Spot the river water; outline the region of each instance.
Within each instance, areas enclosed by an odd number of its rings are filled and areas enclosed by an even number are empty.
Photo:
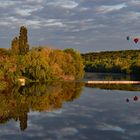
[[[90,87],[81,82],[67,82],[63,83],[37,84],[29,85],[25,87],[14,87],[13,89],[9,89],[0,93],[0,140],[67,140],[140,140],[140,100],[134,101],[134,96],[140,98],[140,94],[139,85],[129,85],[119,88],[119,85],[111,87],[112,86],[105,87],[97,85]],[[89,75],[84,80],[94,79],[94,77],[91,78]],[[96,79],[100,76],[96,73]],[[125,100],[129,98],[129,102]]]

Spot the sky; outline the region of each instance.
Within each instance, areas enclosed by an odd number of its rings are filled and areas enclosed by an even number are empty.
[[[117,50],[140,49],[140,42],[136,44],[132,41],[134,37],[140,37],[140,0],[0,0],[0,48],[9,48],[11,44],[11,40],[16,36],[18,36],[20,26],[27,26],[28,30],[28,37],[30,46],[48,45],[54,48],[64,49],[67,48],[73,48],[81,52],[107,51]],[[127,41],[126,38],[129,34],[131,40]]]

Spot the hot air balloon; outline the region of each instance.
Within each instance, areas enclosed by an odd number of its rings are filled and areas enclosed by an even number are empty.
[[[136,44],[138,44],[139,40],[139,37],[135,37],[137,36],[133,37],[132,36],[132,41]],[[126,40],[130,41],[129,40],[131,39],[129,35],[127,37],[126,35]]]
[[[131,38],[128,36],[125,38],[128,40]]]
[[[126,102],[129,102],[129,99],[127,97]]]
[[[139,40],[136,36],[133,40],[135,43],[136,44],[137,44]]]
[[[134,98],[134,101],[136,101],[138,100],[138,96],[134,96],[133,100]]]

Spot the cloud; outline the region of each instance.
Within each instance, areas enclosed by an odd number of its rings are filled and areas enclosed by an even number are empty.
[[[9,26],[11,24],[9,22],[5,21],[1,21],[0,24],[0,26]]]
[[[104,24],[99,24],[95,22],[97,21],[93,21],[95,20],[91,18],[87,18],[85,19],[80,19],[82,20],[78,19],[80,20],[76,19],[78,20],[67,21],[63,21],[63,22],[66,26],[64,27],[67,27],[63,29],[65,33],[66,32],[70,32],[73,33],[71,32],[75,33],[88,31],[95,30],[99,28],[102,29],[102,28],[106,28],[108,26]]]
[[[50,135],[51,134],[52,134],[58,138],[56,139],[63,139],[64,137],[73,136],[79,133],[78,129],[77,129],[73,127],[65,127],[60,129],[56,130],[58,129],[51,131],[50,130],[48,131]]]
[[[28,123],[28,130],[31,131],[43,131],[44,128],[42,128],[44,127],[38,124],[33,123],[32,120],[29,120]],[[39,113],[38,117],[40,115]],[[38,118],[39,120],[39,117]]]
[[[130,125],[130,124],[132,125],[136,124],[135,125],[137,124],[138,126],[140,123],[140,121],[139,116],[126,116],[124,120],[123,121]]]
[[[15,8],[15,14],[16,14],[20,16],[27,17],[25,16],[30,16],[33,12],[38,11],[44,8],[41,6],[33,6],[35,7],[31,6],[27,6],[29,7],[17,8]]]
[[[126,13],[122,15],[121,16],[120,23],[122,23],[126,24],[127,23],[131,23],[139,24],[140,22],[139,20],[140,16],[140,12],[131,11]],[[130,28],[131,27],[137,27],[136,25],[134,26],[135,25],[133,24],[133,26],[131,26],[130,25],[129,30]],[[124,20],[121,20],[122,19]]]
[[[45,0],[25,0],[25,2],[30,3],[41,3]]]
[[[133,19],[139,19],[140,17],[140,12],[127,12],[129,13],[125,16],[128,16],[128,18]]]
[[[61,22],[57,22],[53,23],[47,23],[42,26],[49,27],[53,27],[51,26],[56,27],[65,27],[65,25]]]
[[[81,7],[78,9],[80,12],[84,12],[90,10],[90,8],[85,7]]]
[[[29,9],[24,9],[16,8],[15,11],[16,14],[22,16],[30,16],[31,14],[34,10],[32,9],[33,10]]]
[[[140,1],[138,0],[132,0],[128,2],[130,6],[139,6],[140,5]]]
[[[20,4],[22,2],[18,1],[4,0],[6,1],[2,0],[0,2],[0,8],[7,8],[11,6],[13,6],[17,4]]]
[[[93,25],[95,24],[91,24],[89,25],[81,26],[80,28],[76,28],[70,31],[73,32],[79,32],[83,31],[81,32],[91,30],[93,29],[96,29],[101,28],[99,29],[104,28],[108,26],[101,24],[95,25],[97,24]]]
[[[118,40],[122,38],[127,34],[131,33],[139,35],[140,33],[138,29],[140,24],[140,10],[139,12],[140,0],[115,0],[111,1],[101,0],[0,0],[0,31],[4,36],[8,36],[7,41],[0,39],[1,45],[5,47],[5,46],[9,46],[8,41],[8,37],[10,38],[15,31],[20,26],[24,25],[31,29],[32,36],[31,44],[35,45],[36,41],[36,34],[41,36],[40,38],[46,38],[46,33],[48,38],[39,42],[41,44],[48,44],[59,47],[63,49],[66,47],[74,47],[78,46],[80,51],[89,51],[123,49],[129,49],[133,48],[124,41],[122,45],[122,42]],[[74,39],[69,39],[69,36],[74,36]],[[117,37],[118,44],[114,43]],[[109,40],[111,35],[113,39]],[[99,47],[93,47],[97,45]],[[84,47],[87,46],[87,49]]]
[[[10,28],[14,28],[15,27],[24,25],[29,27],[33,29],[37,29],[49,27],[49,29],[54,29],[54,27],[56,31],[56,28],[65,28],[68,26],[61,21],[62,20],[54,19],[50,19],[38,18],[38,17],[32,20],[33,19],[19,18],[15,16],[8,16],[10,17],[6,17],[0,18],[0,26],[6,26],[4,27],[9,26]],[[30,12],[28,13],[29,12],[25,13],[27,12],[24,13],[23,11],[22,16],[29,16],[30,14]]]
[[[52,3],[52,1],[47,3],[47,5],[51,6],[60,7],[68,9],[72,9],[78,6],[79,4],[74,1],[68,0],[70,1],[65,0],[61,0],[57,1],[59,0],[54,0]]]
[[[121,3],[123,4],[112,5],[108,5],[98,6],[100,7],[96,8],[96,12],[101,13],[108,13],[113,11],[117,11],[123,8],[127,7],[126,3]]]
[[[97,129],[104,131],[115,131],[123,133],[125,132],[125,129],[122,128],[118,126],[108,124],[104,123],[99,125],[98,124]]]

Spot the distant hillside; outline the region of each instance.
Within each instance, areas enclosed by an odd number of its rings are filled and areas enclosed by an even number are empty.
[[[136,74],[140,74],[140,50],[125,50],[123,51],[112,51],[96,52],[92,52],[84,54],[82,54],[82,56],[85,62],[84,61],[85,67],[85,71],[88,72],[110,72],[119,73]]]

